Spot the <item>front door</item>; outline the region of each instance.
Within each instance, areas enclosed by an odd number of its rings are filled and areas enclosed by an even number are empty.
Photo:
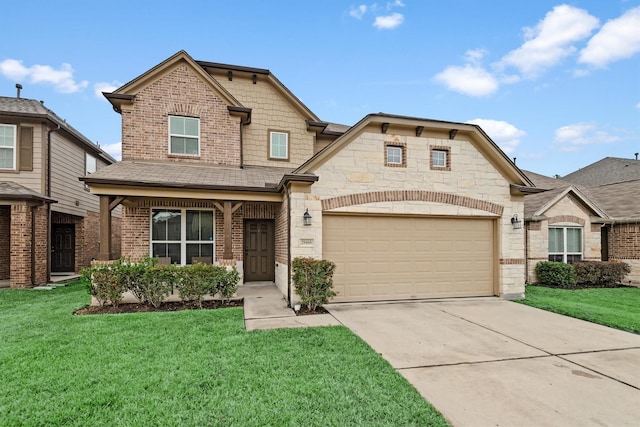
[[[275,281],[275,257],[274,220],[245,220],[244,227],[244,282],[257,281]]]
[[[73,272],[75,268],[75,225],[71,224],[53,224],[52,229],[52,235],[51,260],[52,264],[51,266],[52,272]]]

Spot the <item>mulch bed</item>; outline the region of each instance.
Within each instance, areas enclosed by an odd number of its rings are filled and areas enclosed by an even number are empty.
[[[186,310],[195,310],[200,309],[196,302],[186,302],[178,301],[176,302],[164,302],[157,308],[150,305],[130,303],[121,304],[116,307],[108,305],[102,306],[87,306],[73,312],[74,315],[114,314],[127,313],[150,312],[168,312]],[[207,300],[202,302],[202,309],[214,309],[234,307],[243,307],[243,300],[234,300],[224,303],[219,300]]]
[[[322,307],[318,307],[314,310],[309,310],[306,305],[302,305],[301,309],[295,314],[298,316],[312,315],[319,314],[326,314],[330,313],[327,310]]]

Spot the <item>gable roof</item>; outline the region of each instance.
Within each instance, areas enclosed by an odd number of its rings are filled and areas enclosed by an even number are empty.
[[[610,216],[617,220],[640,220],[640,179],[637,180],[599,186],[599,187],[590,188],[590,192],[594,195],[600,206],[604,208]]]
[[[166,71],[181,62],[188,64],[210,87],[215,90],[230,107],[245,108],[242,104],[215,79],[208,73],[192,58],[183,49],[154,67],[110,93],[103,92],[103,94],[109,101],[117,112],[120,112],[121,104],[133,101],[135,94],[162,75]]]
[[[295,170],[294,173],[310,173],[345,147],[363,130],[371,124],[392,124],[416,129],[421,128],[428,128],[452,132],[451,140],[457,135],[467,134],[472,142],[504,176],[521,190],[535,185],[529,179],[478,125],[465,123],[442,121],[430,119],[381,113],[367,115],[357,123]]]
[[[640,179],[640,160],[610,157],[606,157],[592,164],[566,175],[563,179],[574,183],[592,187],[597,186],[636,180]]]
[[[11,116],[18,118],[27,118],[47,120],[52,124],[59,127],[65,131],[83,146],[91,152],[99,156],[108,164],[117,162],[112,156],[100,149],[100,147],[89,139],[47,107],[45,107],[43,102],[27,98],[6,97],[0,96],[0,115]]]

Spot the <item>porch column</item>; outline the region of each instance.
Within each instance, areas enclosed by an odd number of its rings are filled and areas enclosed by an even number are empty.
[[[99,252],[96,258],[101,261],[106,261],[112,259],[111,248],[111,219],[110,196],[100,196],[100,233]]]
[[[233,259],[232,236],[232,201],[224,201],[223,206],[224,228],[224,244],[223,259]]]

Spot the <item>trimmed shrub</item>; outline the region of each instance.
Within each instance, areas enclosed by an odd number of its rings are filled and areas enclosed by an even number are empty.
[[[296,291],[300,297],[303,304],[305,304],[309,310],[314,310],[318,307],[329,302],[329,298],[336,295],[333,289],[333,275],[336,266],[333,262],[326,260],[317,260],[310,258],[295,258],[292,263],[293,275],[292,279]]]
[[[237,292],[240,276],[235,265],[230,269],[223,267],[218,267],[223,269],[217,277],[216,290],[220,295],[223,303],[228,303],[233,295]]]
[[[601,287],[614,286],[621,283],[627,275],[631,272],[631,268],[627,263],[621,262],[610,262],[584,261],[573,264],[575,270],[577,285],[588,287]]]
[[[122,258],[116,263],[119,267],[119,275],[124,284],[126,290],[130,291],[141,303],[145,303],[144,284],[144,274],[147,268],[155,266],[157,263],[157,259],[146,256],[140,262],[132,263],[128,258]]]
[[[542,284],[550,286],[565,288],[573,288],[576,284],[576,276],[574,268],[571,264],[567,264],[559,262],[543,261],[536,265],[535,270],[538,284]]]
[[[209,293],[215,294],[219,279],[224,269],[214,265],[197,263],[192,265],[176,268],[175,284],[179,292],[181,298],[185,301],[197,301],[198,307],[202,309],[202,301],[204,296]]]
[[[86,282],[90,293],[98,302],[101,306],[107,303],[117,307],[122,300],[126,287],[119,273],[120,265],[116,263],[114,264],[107,264],[97,265],[90,268],[83,269],[81,273]]]
[[[162,266],[154,265],[156,266],[147,267],[142,276],[141,284],[139,291],[144,301],[152,305],[153,307],[158,308],[164,299],[171,294],[172,288],[176,275],[176,267],[172,265]]]

